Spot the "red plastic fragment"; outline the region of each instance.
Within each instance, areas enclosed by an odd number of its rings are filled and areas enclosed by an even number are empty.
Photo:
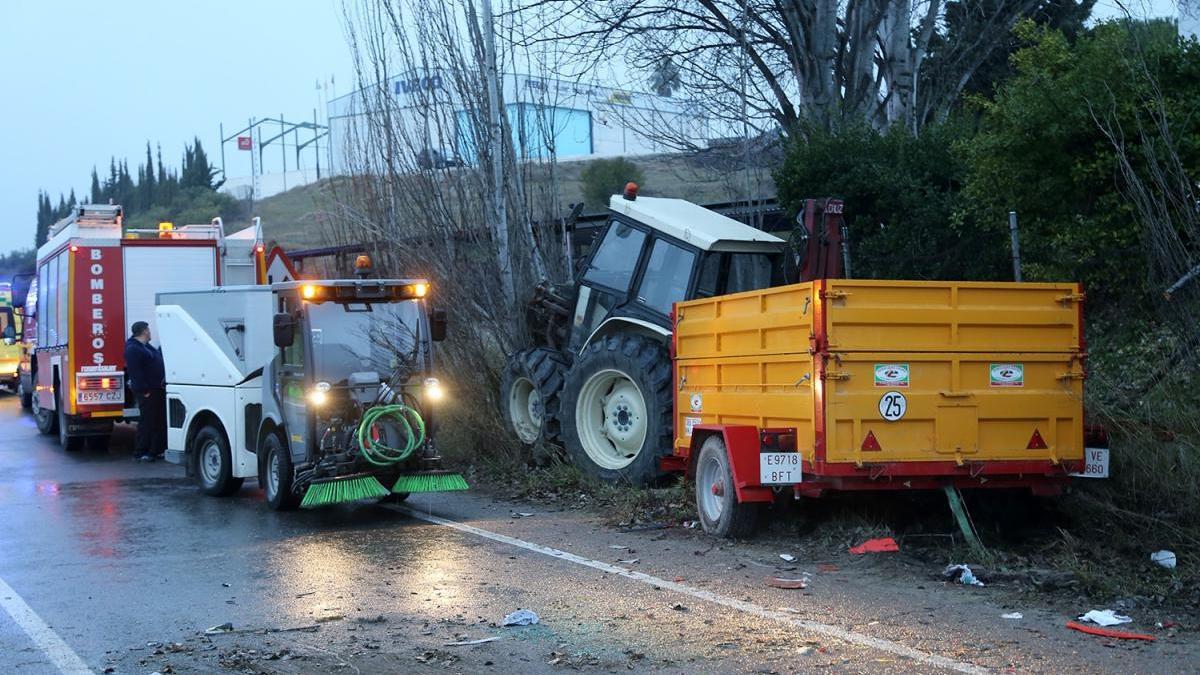
[[[1086,625],[1073,621],[1068,621],[1065,627],[1089,634],[1116,639],[1156,641],[1155,637],[1147,634],[1133,633]]]
[[[900,550],[897,544],[893,538],[888,537],[868,540],[858,546],[852,547],[848,550],[855,555],[862,555],[868,553],[897,552]]]

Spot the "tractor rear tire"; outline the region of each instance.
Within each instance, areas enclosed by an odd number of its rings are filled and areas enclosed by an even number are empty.
[[[528,447],[535,447],[540,444],[557,442],[560,435],[560,402],[565,376],[570,364],[567,356],[560,351],[548,348],[538,347],[517,352],[510,357],[502,376],[500,401],[502,418],[509,431]]]
[[[752,536],[757,528],[762,505],[755,503],[740,503],[737,498],[731,466],[725,444],[721,436],[713,435],[707,438],[702,445],[696,462],[695,479],[696,506],[701,526],[706,533],[725,538],[744,538]]]
[[[584,472],[606,482],[642,486],[652,484],[665,475],[660,468],[660,460],[671,453],[673,440],[672,367],[667,350],[661,343],[640,335],[611,335],[595,341],[585,349],[567,374],[562,397],[562,441],[574,464]]]

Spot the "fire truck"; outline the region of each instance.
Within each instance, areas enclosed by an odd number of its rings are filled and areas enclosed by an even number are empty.
[[[138,412],[124,372],[124,344],[132,322],[146,321],[155,335],[155,296],[157,292],[207,289],[221,285],[263,283],[265,271],[261,227],[257,217],[251,226],[227,236],[220,218],[208,224],[177,226],[163,222],[154,230],[125,230],[120,205],[82,205],[50,228],[48,241],[37,250],[36,325],[29,377],[34,386],[31,407],[40,433],[57,434],[62,448],[73,452],[86,444],[97,449],[105,448],[115,422],[137,420]]]

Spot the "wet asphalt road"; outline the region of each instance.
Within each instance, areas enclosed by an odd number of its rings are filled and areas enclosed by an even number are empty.
[[[210,672],[554,672],[567,668],[589,671],[736,672],[926,672],[982,670],[1036,672],[1197,672],[1200,666],[1194,632],[1149,644],[1112,641],[1065,631],[1063,614],[1051,608],[1022,608],[1026,618],[1016,623],[999,617],[1011,610],[1000,590],[967,588],[930,581],[926,571],[862,557],[781,562],[779,542],[729,545],[690,531],[619,532],[589,514],[502,503],[474,493],[413,497],[410,509],[499,535],[488,538],[440,525],[382,504],[275,515],[252,484],[230,499],[204,498],[173,465],[131,463],[127,428],[106,453],[65,454],[50,438],[40,436],[11,396],[1,396],[0,412],[0,577],[95,673]],[[6,611],[0,611],[0,673],[58,673],[43,648]],[[499,628],[499,619],[516,608],[532,608],[543,618],[540,626]],[[810,573],[808,590],[766,588],[763,576],[798,577]],[[203,636],[206,627],[231,622],[237,633]],[[449,643],[492,637],[501,639],[473,646],[445,646]],[[553,557],[538,545],[567,552],[576,558]],[[645,575],[616,576],[609,564]]]

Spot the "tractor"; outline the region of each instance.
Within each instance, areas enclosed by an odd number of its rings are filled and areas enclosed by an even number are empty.
[[[670,354],[673,304],[677,302],[842,275],[846,252],[841,201],[830,199],[807,199],[794,228],[785,240],[684,200],[638,196],[635,183],[610,199],[608,218],[569,284],[539,283],[527,308],[527,324],[536,344],[510,355],[502,377],[500,397],[504,422],[525,446],[560,446],[579,469],[604,481],[644,485],[654,483],[667,473],[662,461],[672,453],[673,372]]]

